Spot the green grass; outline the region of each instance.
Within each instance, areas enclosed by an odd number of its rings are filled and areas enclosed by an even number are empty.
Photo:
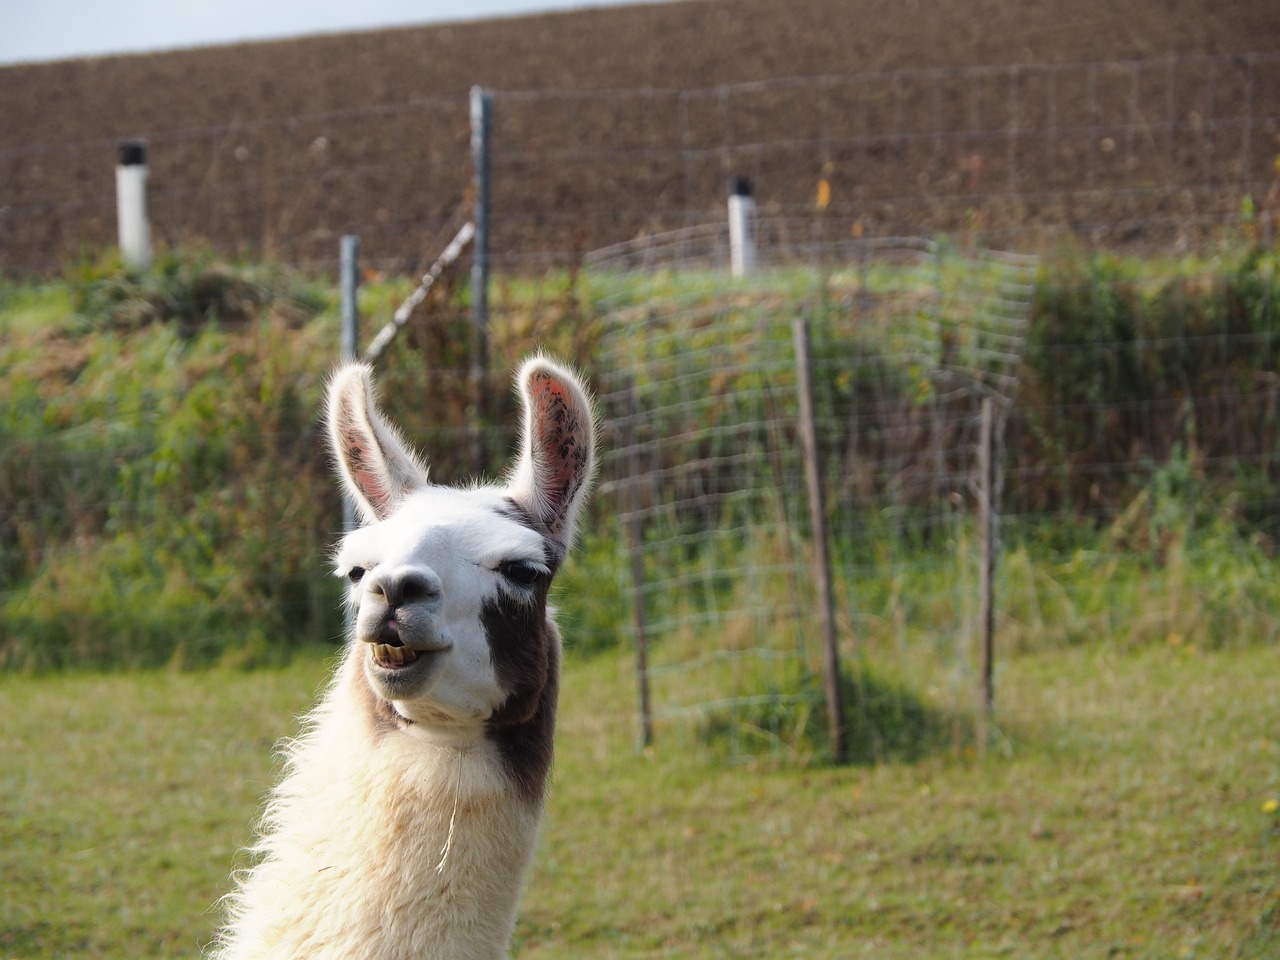
[[[34,285],[0,280],[0,669],[28,671],[261,663],[339,631],[335,586],[322,565],[340,509],[316,415],[338,337],[336,291],[275,264],[219,260],[206,250],[168,253],[141,276],[109,257],[70,268],[62,281]],[[1187,563],[1188,601],[1166,604],[1153,622],[1115,604],[1109,590],[1095,590],[1095,611],[1075,597],[1042,598],[1038,587],[1073,575],[1044,568],[1055,559],[1006,523],[1006,544],[1024,551],[1019,595],[1063,609],[1064,617],[1030,609],[1031,634],[1075,641],[1080,634],[1136,641],[1169,628],[1159,617],[1220,637],[1273,634],[1277,421],[1271,388],[1280,342],[1280,255],[1235,245],[1211,261],[1133,260],[1065,253],[1047,261],[1036,284],[1028,347],[1008,437],[1008,515],[1044,519],[1054,539],[1085,514],[1117,524],[1102,554],[1142,553],[1164,566],[1178,526],[1213,520],[1238,539],[1227,571]],[[689,495],[720,479],[715,458],[771,450],[746,490],[773,489],[790,444],[784,427],[725,435],[706,428],[773,424],[793,393],[789,317],[804,311],[814,324],[814,359],[841,372],[818,393],[832,491],[845,491],[834,549],[845,557],[894,547],[913,511],[936,513],[933,452],[896,446],[927,440],[921,404],[934,388],[920,351],[965,365],[966,340],[923,333],[939,317],[956,327],[956,288],[987,283],[991,267],[969,262],[946,243],[915,265],[888,262],[825,274],[806,268],[776,270],[740,283],[704,270],[633,275],[585,272],[530,279],[501,277],[493,285],[488,413],[481,434],[493,477],[504,468],[516,416],[506,370],[540,345],[596,374],[602,397],[613,387],[601,374],[646,357],[653,365],[636,373],[660,467],[708,462],[688,475]],[[419,312],[379,365],[379,383],[391,417],[430,455],[439,482],[468,481],[477,471],[465,288],[460,287]],[[413,281],[390,278],[361,289],[366,340],[402,300]],[[756,500],[735,497],[719,518],[680,511],[672,532],[696,535],[693,519],[743,525],[767,522]],[[581,612],[592,646],[612,644],[621,603],[607,602]],[[957,401],[935,449],[967,445],[965,401]],[[924,627],[946,635],[958,629],[948,597]],[[619,505],[600,496],[592,526],[603,526]],[[841,445],[855,416],[863,433],[854,451]],[[858,602],[855,617],[902,609]],[[1168,505],[1189,503],[1202,515],[1169,516]],[[869,591],[899,581],[876,570]],[[874,541],[863,534],[876,516],[886,525]]]
[[[0,765],[0,839],[0,957],[124,957],[195,956],[213,924],[212,903],[221,893],[238,848],[249,838],[249,821],[272,777],[272,746],[317,688],[322,670],[318,659],[287,671],[182,673],[168,671],[111,676],[47,676],[37,680],[0,677],[5,747]]]
[[[1250,514],[1273,501],[1267,471],[1233,479],[1209,475],[1190,431],[1171,450],[1108,493],[1113,519],[1100,530],[1063,521],[1007,526],[999,577],[999,719],[990,750],[974,754],[970,721],[974,565],[968,526],[956,524],[953,544],[911,544],[892,532],[835,542],[838,559],[875,564],[870,577],[843,578],[838,619],[877,676],[863,679],[890,738],[915,723],[916,737],[869,753],[892,762],[835,769],[821,765],[820,718],[763,707],[757,727],[795,733],[774,761],[728,763],[717,726],[744,732],[740,716],[703,718],[703,738],[666,726],[654,751],[637,753],[630,660],[616,646],[627,605],[608,523],[586,539],[560,601],[570,647],[555,791],[517,935],[518,957],[584,957],[1273,958],[1280,956],[1280,816],[1263,805],[1280,799],[1274,517]],[[195,957],[218,923],[216,906],[274,770],[271,748],[321,687],[330,650],[302,649],[285,667],[292,645],[337,632],[333,586],[318,569],[336,510],[328,468],[314,443],[314,408],[335,337],[333,303],[286,278],[251,273],[246,283],[195,258],[136,283],[115,271],[89,272],[71,287],[0,288],[2,466],[15,537],[0,546],[5,591],[0,653],[21,638],[23,676],[0,673],[0,957]],[[495,326],[494,357],[516,357],[538,342],[584,362],[594,355],[601,322],[585,305],[604,293],[648,311],[651,294],[700,305],[703,280],[661,275],[634,287],[503,291],[524,305]],[[1135,306],[1124,298],[1145,276],[1106,267],[1078,298],[1045,298],[1040,321],[1092,337],[1098,302],[1121,303],[1107,322],[1119,329],[1140,313],[1154,332],[1182,330],[1192,287]],[[413,329],[384,372],[388,396],[418,397],[421,354],[452,363],[465,315]],[[1218,331],[1239,301],[1257,329],[1274,330],[1274,271],[1268,259],[1242,267],[1244,297],[1209,288],[1199,329]],[[812,295],[813,278],[797,272],[759,283],[761,317]],[[681,673],[658,693],[705,702],[723,691],[703,674]],[[691,629],[656,646],[658,664],[707,648],[714,630]],[[469,396],[440,379],[445,404],[424,413],[456,428]],[[412,435],[439,451],[421,410],[397,410]],[[120,669],[164,662],[170,670],[58,676],[53,669]],[[651,614],[679,612],[696,598],[674,589]],[[400,295],[389,286],[364,291],[388,308]],[[1271,413],[1250,436],[1270,450]],[[708,592],[764,589],[710,580]],[[1242,370],[1274,368],[1262,350]],[[686,558],[691,571],[714,554]]]
[[[524,899],[515,955],[525,960],[547,957],[1070,958],[1266,958],[1280,955],[1280,816],[1263,806],[1280,795],[1280,695],[1273,647],[1257,646],[1196,653],[1168,646],[1129,650],[1092,644],[1007,658],[999,678],[999,735],[985,756],[944,748],[915,762],[838,769],[798,765],[729,766],[666,742],[637,753],[630,662],[616,653],[569,661],[554,785],[540,852]],[[0,678],[5,747],[0,761],[0,957],[194,957],[217,923],[215,905],[273,771],[271,743],[290,732],[323,680],[328,652],[320,649],[279,669]]]

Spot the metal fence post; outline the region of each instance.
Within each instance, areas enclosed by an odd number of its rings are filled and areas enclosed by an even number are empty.
[[[484,424],[487,405],[489,244],[490,238],[490,141],[493,93],[475,85],[470,92],[471,152],[473,170],[474,210],[473,220],[475,227],[471,281],[472,313],[472,345],[469,375],[473,405],[471,426],[475,469],[479,474],[486,465],[486,448],[484,434]]]
[[[345,362],[356,359],[359,355],[358,342],[358,309],[356,296],[358,287],[358,258],[360,242],[358,235],[343,235],[340,240],[341,330],[341,359]]]
[[[340,290],[341,310],[340,359],[344,363],[356,360],[359,354],[358,337],[358,307],[357,302],[359,237],[355,235],[343,235],[340,239]],[[343,532],[350,532],[358,526],[354,502],[349,493],[343,492]]]
[[[986,749],[988,722],[994,708],[994,579],[996,558],[996,495],[994,443],[994,402],[989,396],[981,400],[980,436],[978,454],[979,491],[978,502],[978,531],[981,553],[979,575],[980,604],[979,609],[979,628],[981,640],[981,700],[978,718],[977,747],[980,752]]]

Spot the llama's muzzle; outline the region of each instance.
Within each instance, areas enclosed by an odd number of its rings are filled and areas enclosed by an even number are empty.
[[[363,634],[361,638],[370,645],[370,655],[379,666],[390,669],[402,667],[417,661],[421,656],[445,652],[453,646],[434,630],[423,630],[421,624],[402,624],[398,618],[395,611],[391,610],[383,614],[376,629]]]

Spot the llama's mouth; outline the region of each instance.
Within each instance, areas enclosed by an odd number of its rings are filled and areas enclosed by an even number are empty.
[[[398,642],[394,644],[386,643],[376,643],[371,645],[371,656],[379,666],[388,669],[395,669],[413,663],[418,659],[417,652],[412,648]]]
[[[371,639],[371,658],[382,668],[394,670],[413,663],[417,660],[417,651],[411,647],[406,646],[401,636],[401,626],[394,616],[389,616],[382,624],[378,631],[376,639]]]
[[[394,616],[387,616],[362,638],[368,644],[370,665],[385,675],[399,673],[410,674],[410,667],[420,668],[436,660],[436,656],[450,649],[453,645],[435,631],[401,624]]]

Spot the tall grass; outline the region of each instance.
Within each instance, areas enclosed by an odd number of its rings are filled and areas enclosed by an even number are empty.
[[[199,258],[192,262],[162,258],[152,274],[138,278],[116,266],[88,268],[70,284],[69,311],[52,321],[33,322],[31,299],[5,310],[5,339],[0,351],[0,490],[7,521],[0,527],[1,615],[0,664],[27,669],[129,666],[271,656],[298,635],[335,635],[331,614],[338,592],[324,586],[325,533],[315,514],[337,510],[316,437],[314,413],[326,367],[330,325],[312,320],[323,301],[312,288],[278,274]]]
[[[165,257],[141,276],[110,260],[84,265],[58,285],[0,284],[0,667],[28,670],[261,661],[282,657],[297,643],[339,636],[338,590],[324,568],[340,511],[314,416],[338,336],[332,288],[269,265],[221,261],[200,252]],[[1002,639],[1023,649],[1054,647],[1101,634],[1133,644],[1184,643],[1202,648],[1274,640],[1276,499],[1277,256],[1251,249],[1213,262],[1154,267],[1103,257],[1064,256],[1049,263],[1038,288],[1022,396],[1011,421],[1000,629]],[[766,278],[727,299],[712,277],[670,274],[642,279],[584,275],[498,283],[482,463],[467,442],[476,388],[465,378],[465,291],[448,291],[406,330],[379,372],[389,408],[434,458],[434,476],[446,483],[500,470],[509,452],[512,405],[504,368],[544,344],[600,375],[601,302],[642,312],[659,296],[699,309],[708,298],[784,322],[799,302],[815,304],[815,276],[797,270]],[[968,636],[972,538],[962,515],[930,521],[916,540],[902,513],[860,519],[856,535],[833,545],[843,567],[841,613],[860,652],[911,673],[919,649],[945,661]],[[630,617],[615,498],[601,496],[580,563],[568,570],[561,601],[583,650],[604,650],[626,636]],[[881,365],[840,382],[848,403],[869,403],[868,390],[896,392],[903,410],[914,410],[920,371],[894,368],[884,352]],[[696,537],[681,564],[767,568],[784,544],[750,537],[717,560]],[[892,279],[876,267],[857,277],[829,277],[824,309],[840,310],[843,283],[888,290]],[[367,315],[385,314],[407,288],[395,281],[367,284],[361,293]],[[675,591],[657,599],[678,619],[692,598]],[[688,452],[666,437],[662,456],[679,459]],[[715,344],[716,330],[692,331],[693,343]],[[724,384],[726,402],[756,374]],[[1088,468],[1094,461],[1131,465],[1105,474]],[[749,527],[767,518],[747,514],[734,520]],[[898,336],[872,324],[864,336]],[[795,605],[784,591],[769,602]],[[707,643],[695,630],[682,642]]]

